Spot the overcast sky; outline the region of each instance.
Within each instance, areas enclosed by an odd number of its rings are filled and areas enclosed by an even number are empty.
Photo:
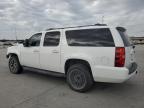
[[[23,39],[29,37],[31,33],[35,32],[36,31],[40,31],[50,27],[62,27],[67,26],[82,25],[100,23],[102,22],[102,16],[104,16],[104,23],[108,23],[106,24],[111,25],[117,26],[117,25],[126,27],[128,30],[128,34],[131,36],[144,36],[144,0],[0,0],[0,39],[5,38],[13,39],[15,38],[15,34],[17,35],[19,39]]]

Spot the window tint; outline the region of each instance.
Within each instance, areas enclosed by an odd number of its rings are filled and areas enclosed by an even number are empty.
[[[36,33],[38,34],[34,34],[29,40],[29,46],[40,46],[40,42],[42,34],[43,33]]]
[[[121,30],[117,28],[118,31],[123,41],[125,46],[130,46],[131,44],[128,37],[126,33],[126,31]]]
[[[115,46],[114,43],[110,30],[107,28],[100,28],[98,29],[90,29],[76,30],[66,31],[66,35],[67,41],[69,46],[104,46],[108,47]]]
[[[56,31],[54,32],[47,32],[45,35],[44,42],[44,46],[58,46],[59,44],[60,36],[60,32]]]

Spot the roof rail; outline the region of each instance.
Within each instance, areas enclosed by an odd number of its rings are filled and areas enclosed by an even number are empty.
[[[98,23],[93,25],[97,26],[107,26],[107,24],[103,24]]]
[[[46,29],[46,31],[51,30],[59,29],[63,29],[72,28],[81,27],[94,26],[107,26],[107,24],[102,24],[98,23],[93,25],[88,25],[78,26],[68,27],[56,28],[50,28]]]

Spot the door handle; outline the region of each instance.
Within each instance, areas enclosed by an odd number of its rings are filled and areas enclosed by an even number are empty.
[[[59,51],[55,50],[53,50],[52,53],[59,53]]]
[[[35,53],[40,51],[38,50],[33,50],[34,53],[35,51]]]

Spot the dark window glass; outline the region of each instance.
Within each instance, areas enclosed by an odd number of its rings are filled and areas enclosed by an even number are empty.
[[[44,46],[58,46],[59,44],[60,36],[60,32],[56,31],[52,32],[47,32],[45,35],[44,42]]]
[[[40,42],[42,34],[43,33],[36,33],[38,34],[34,34],[29,40],[29,46],[40,46]]]
[[[128,37],[126,33],[126,31],[124,31],[117,29],[123,41],[125,46],[130,46],[131,44]]]
[[[88,29],[76,30],[66,31],[66,35],[67,41],[69,46],[104,46],[108,47],[115,46],[114,43],[110,30],[107,28],[100,28],[98,29]]]

